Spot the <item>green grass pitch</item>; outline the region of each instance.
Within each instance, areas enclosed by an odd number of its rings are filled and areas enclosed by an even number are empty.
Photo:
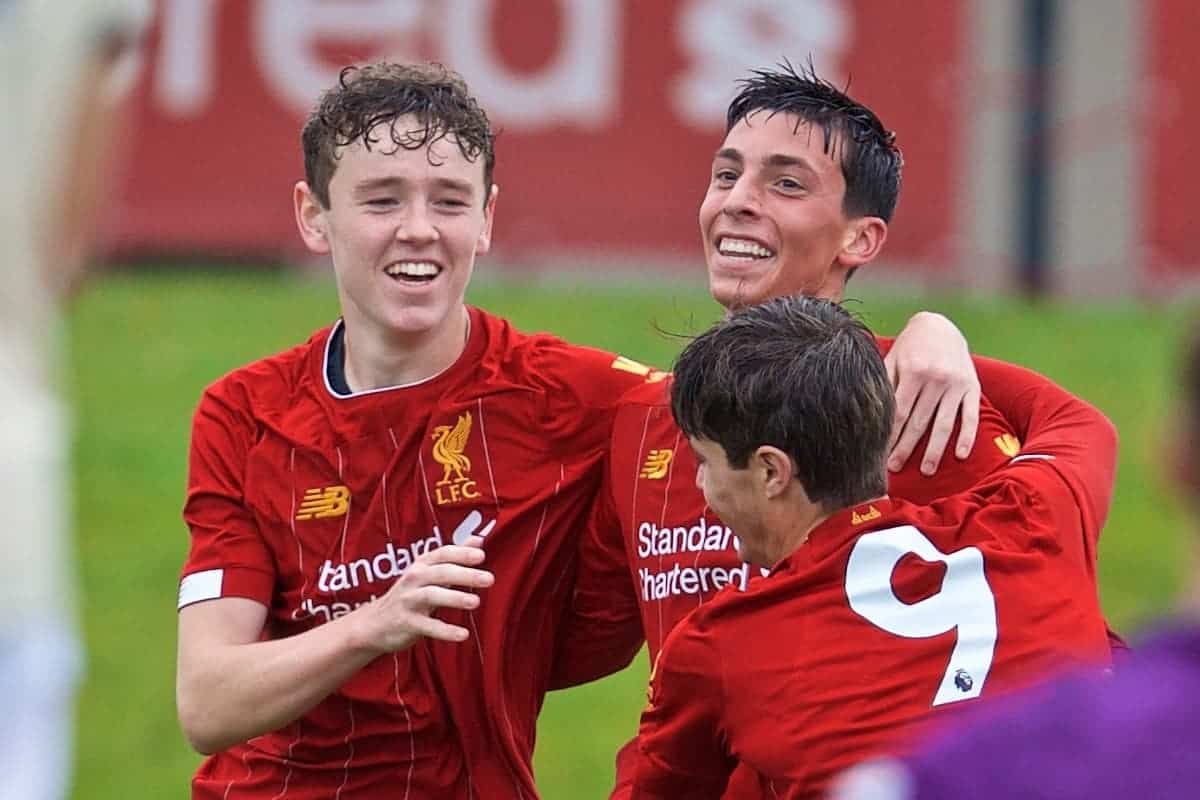
[[[337,315],[332,284],[273,272],[176,271],[119,273],[96,281],[76,302],[69,319],[70,377],[76,410],[77,540],[88,667],[80,702],[75,799],[184,798],[197,760],[178,730],[174,710],[175,594],[188,537],[180,519],[191,412],[203,386],[238,365],[296,343]],[[1164,490],[1158,444],[1167,435],[1173,358],[1185,313],[1134,306],[1033,306],[1014,300],[887,296],[863,283],[852,286],[857,309],[878,332],[895,334],[912,312],[927,307],[947,312],[965,331],[975,350],[1037,368],[1105,410],[1122,431],[1122,454],[1115,505],[1102,544],[1102,593],[1105,607],[1118,628],[1128,630],[1169,605],[1185,554],[1179,510]],[[482,282],[471,293],[471,301],[510,318],[525,330],[549,330],[574,341],[612,349],[641,361],[668,366],[680,343],[655,331],[697,332],[719,315],[698,277],[688,284],[587,285]],[[536,770],[546,799],[606,797],[614,748],[632,733],[644,696],[646,665],[643,657],[624,674],[548,698],[539,729]]]

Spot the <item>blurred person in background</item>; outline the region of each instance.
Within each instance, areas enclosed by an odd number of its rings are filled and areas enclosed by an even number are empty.
[[[0,196],[0,239],[5,247],[0,294],[0,482],[5,492],[5,519],[0,531],[5,556],[0,565],[0,720],[0,799],[39,800],[64,797],[70,784],[75,692],[83,659],[76,632],[76,592],[71,543],[70,424],[60,393],[60,306],[77,280],[90,250],[96,216],[108,187],[110,159],[119,134],[135,65],[136,45],[150,13],[149,0],[78,0],[67,5],[56,0],[0,0],[0,104],[6,120],[0,127],[0,170],[6,185]]]
[[[641,731],[633,798],[720,798],[737,763],[746,763],[760,777],[767,797],[821,798],[832,775],[864,758],[889,750],[915,729],[1057,670],[1085,665],[1098,675],[1110,665],[1110,648],[1095,581],[1096,524],[1108,503],[1117,450],[1116,430],[1099,411],[1034,373],[999,362],[979,361],[983,393],[1026,408],[1025,452],[963,493],[921,507],[887,496],[886,458],[894,411],[893,389],[871,332],[834,302],[797,295],[738,310],[688,345],[675,364],[671,409],[700,464],[695,479],[711,508],[738,535],[739,557],[771,573],[742,592],[725,592],[687,617],[669,634],[656,663]],[[994,752],[983,750],[950,762],[958,772],[973,773],[979,761],[996,761]]]
[[[302,130],[306,178],[293,189],[299,235],[312,252],[331,257],[342,317],[303,344],[236,370],[207,387],[194,417],[185,517],[192,539],[179,591],[177,702],[182,729],[196,749],[208,755],[191,782],[194,798],[535,798],[532,757],[537,713],[546,690],[559,627],[569,603],[577,536],[599,483],[615,399],[650,373],[608,353],[567,344],[549,335],[526,335],[463,300],[478,255],[488,251],[499,188],[493,183],[494,137],[487,117],[458,75],[437,65],[382,63],[342,70],[338,84],[323,95]]]
[[[726,137],[716,153],[699,217],[711,296],[732,310],[796,292],[840,301],[851,276],[879,256],[900,194],[902,158],[893,134],[871,110],[813,73],[785,66],[751,73],[728,108]],[[652,665],[666,637],[681,619],[729,584],[743,589],[758,571],[737,557],[733,533],[713,514],[694,482],[696,459],[670,414],[669,382],[639,386],[623,398],[617,412],[605,480],[583,539],[573,621],[565,629],[565,648],[573,657],[555,672],[556,686],[569,686],[599,677],[627,665],[645,640]],[[940,315],[922,312],[913,318],[898,338],[877,340],[896,390],[897,412],[888,462],[890,495],[921,504],[965,490],[1018,454],[1027,420],[1023,407],[1003,407],[981,392],[967,345],[957,327]],[[618,753],[613,799],[628,797],[636,739]],[[759,779],[741,769],[729,785],[728,798],[762,797]],[[565,664],[582,667],[585,671],[571,674]],[[941,458],[949,445],[954,457]],[[1098,532],[1104,517],[1092,521]]]
[[[1200,561],[1193,533],[1190,584],[1175,618],[1159,624],[1112,678],[1085,672],[984,708],[966,724],[939,729],[930,742],[903,759],[867,763],[847,774],[833,795],[838,800],[953,800],[968,797],[978,800],[1100,800],[1134,798],[1149,800],[1189,800],[1200,794],[1200,750],[1195,739],[1200,724]],[[1178,492],[1193,512],[1193,524],[1200,507],[1200,329],[1193,330],[1180,369],[1182,389],[1171,440],[1165,446]]]

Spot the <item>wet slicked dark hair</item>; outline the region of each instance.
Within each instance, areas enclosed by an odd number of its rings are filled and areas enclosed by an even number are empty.
[[[836,303],[811,297],[785,296],[734,312],[690,343],[675,361],[671,411],[684,434],[720,444],[733,468],[745,468],[757,447],[771,444],[789,455],[808,497],[832,512],[884,494],[887,486],[885,461],[896,403],[884,364],[872,333]]]
[[[459,74],[439,64],[407,64],[381,62],[367,65],[346,67],[340,72],[338,84],[323,94],[307,120],[302,133],[306,181],[324,208],[330,208],[329,183],[336,169],[340,148],[361,141],[368,149],[379,144],[376,126],[387,123],[392,147],[413,150],[423,149],[439,139],[450,137],[468,161],[484,158],[484,204],[490,194],[495,160],[494,135],[487,116]],[[423,127],[415,131],[396,127],[397,118],[413,115]]]
[[[785,113],[793,115],[824,133],[824,150],[838,158],[846,185],[843,210],[849,217],[876,216],[890,222],[894,213],[900,191],[903,157],[895,142],[895,133],[886,129],[875,113],[817,75],[811,63],[797,69],[787,62],[772,70],[755,70],[747,77],[739,81],[740,91],[727,108],[726,133],[749,115],[761,111],[771,114]]]

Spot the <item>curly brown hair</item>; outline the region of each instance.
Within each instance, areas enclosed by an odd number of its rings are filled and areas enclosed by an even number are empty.
[[[460,74],[440,64],[406,64],[391,62],[378,62],[366,65],[345,67],[340,73],[338,84],[322,95],[304,125],[302,135],[306,181],[324,208],[330,208],[329,183],[335,171],[341,148],[360,141],[369,149],[380,141],[376,128],[381,124],[387,124],[394,147],[415,150],[425,148],[443,138],[450,137],[468,161],[484,158],[484,203],[490,193],[495,160],[493,132],[486,114],[472,95]],[[396,119],[413,115],[423,127],[416,131],[396,129]]]

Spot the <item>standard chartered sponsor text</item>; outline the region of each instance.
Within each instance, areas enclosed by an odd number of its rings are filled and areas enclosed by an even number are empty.
[[[661,600],[674,595],[703,594],[716,591],[728,585],[733,584],[744,590],[747,586],[749,566],[744,563],[739,566],[731,568],[702,566],[696,567],[686,567],[676,564],[670,569],[660,572],[653,572],[646,568],[639,568],[639,578],[643,599],[648,601]]]
[[[638,581],[644,601],[661,600],[674,595],[707,594],[733,584],[745,590],[749,575],[749,567],[744,563],[736,567],[716,566],[687,566],[678,563],[657,572],[645,567],[638,569]],[[737,538],[728,527],[702,519],[690,526],[659,527],[653,523],[643,521],[638,528],[638,554],[640,558],[671,556],[680,554],[723,551],[736,553],[738,546]]]
[[[337,601],[337,592],[350,590],[383,581],[379,593],[386,591],[391,582],[402,574],[420,555],[445,545],[440,529],[434,525],[431,536],[416,540],[406,546],[388,542],[383,549],[374,554],[340,563],[327,559],[318,567],[316,585],[317,592],[333,596],[333,602],[319,603],[311,597],[305,598],[292,614],[294,621],[314,617],[326,622],[343,616],[358,607],[376,599],[378,595],[374,591],[367,599],[356,602]],[[479,530],[483,517],[476,511],[472,511],[454,531],[453,541],[458,544],[471,534],[486,535],[495,524],[494,520]]]
[[[686,552],[737,550],[738,542],[730,529],[718,523],[710,523],[702,517],[692,526],[659,527],[649,522],[641,523],[638,530],[638,557],[671,555]]]

